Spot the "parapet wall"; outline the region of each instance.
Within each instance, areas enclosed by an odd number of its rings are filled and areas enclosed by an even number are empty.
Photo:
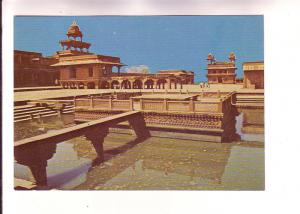
[[[75,121],[80,122],[92,120],[106,117],[123,112],[135,110],[141,111],[144,117],[147,127],[152,127],[156,128],[191,131],[201,135],[201,134],[214,136],[212,141],[223,142],[230,141],[235,138],[235,120],[236,112],[235,107],[231,105],[231,97],[233,93],[231,93],[219,98],[213,96],[209,98],[199,98],[199,100],[171,100],[165,99],[161,100],[157,99],[144,99],[137,100],[133,99],[127,100],[102,99],[88,98],[75,99]],[[203,140],[207,140],[212,138],[204,137]]]

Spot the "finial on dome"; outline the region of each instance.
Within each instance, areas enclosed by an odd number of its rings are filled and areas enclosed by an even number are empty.
[[[78,25],[74,19],[71,25],[72,26],[78,26]]]
[[[82,38],[83,35],[82,32],[81,32],[79,27],[75,20],[73,22],[68,29],[67,36],[70,37],[74,37],[74,38],[78,37]]]

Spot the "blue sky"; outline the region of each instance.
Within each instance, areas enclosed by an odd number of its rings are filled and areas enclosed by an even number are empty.
[[[246,61],[254,61],[263,60],[264,53],[263,32],[263,16],[60,16],[16,16],[14,22],[14,49],[40,52],[45,56],[53,55],[56,51],[60,50],[59,40],[65,39],[67,30],[71,23],[76,20],[84,36],[82,41],[91,42],[90,52],[99,54],[117,56],[121,58],[121,61],[129,66],[145,65],[149,67],[151,72],[164,69],[181,69],[194,71],[196,76],[195,81],[206,81],[206,67],[207,63],[206,58],[209,53],[213,53],[217,60],[222,61],[227,60],[228,56],[231,51],[235,53],[237,58],[238,76],[242,77],[242,63]]]

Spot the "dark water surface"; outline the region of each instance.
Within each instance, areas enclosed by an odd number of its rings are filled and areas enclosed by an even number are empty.
[[[264,140],[263,127],[260,121],[263,115],[253,111],[241,113],[237,118],[237,132],[241,137],[241,141],[230,143],[216,143],[182,139],[176,139],[176,134],[172,134],[172,137],[165,137],[166,133],[161,132],[163,137],[151,137],[142,142],[137,142],[128,130],[121,130],[111,129],[104,142],[105,162],[99,163],[95,160],[96,154],[92,145],[86,138],[80,137],[57,144],[55,153],[52,158],[48,160],[47,173],[49,187],[59,189],[92,190],[147,190],[166,189],[179,190],[264,190]],[[62,118],[54,117],[44,118],[38,121],[15,123],[15,140],[53,131],[73,124],[73,115],[62,115]],[[35,181],[28,167],[15,163],[15,177]],[[247,115],[247,121],[244,120]]]

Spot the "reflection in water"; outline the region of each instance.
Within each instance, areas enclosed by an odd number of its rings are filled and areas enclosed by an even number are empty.
[[[243,189],[260,190],[264,189],[264,146],[260,143],[250,143],[242,142],[221,144],[221,143],[202,142],[184,139],[169,138],[151,137],[142,142],[136,141],[135,137],[129,134],[111,133],[105,138],[104,145],[105,154],[104,156],[105,162],[101,163],[95,159],[97,155],[90,142],[82,136],[56,145],[56,150],[47,162],[48,187],[59,189],[88,189],[92,190],[145,189],[200,189],[212,190],[217,189],[234,189],[241,190]],[[66,125],[56,117],[55,118],[44,120],[42,124],[47,132],[64,127]],[[31,173],[25,166],[15,163],[15,177],[29,180],[33,180]],[[39,127],[37,123],[29,123],[22,123],[23,129],[28,129],[30,133],[34,133]],[[244,118],[242,113],[237,119],[237,126],[242,127],[241,118]],[[243,140],[248,140],[240,127],[238,130]],[[252,137],[256,135],[251,133]]]

